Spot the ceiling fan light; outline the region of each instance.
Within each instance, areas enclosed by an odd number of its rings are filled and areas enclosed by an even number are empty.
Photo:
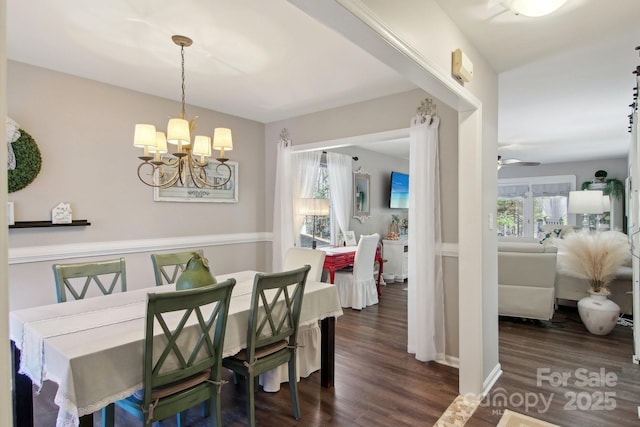
[[[512,0],[507,2],[506,3],[507,7],[516,14],[531,17],[538,17],[547,15],[559,9],[567,0]]]

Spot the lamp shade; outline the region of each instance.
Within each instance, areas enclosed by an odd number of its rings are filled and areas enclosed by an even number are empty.
[[[568,213],[573,214],[603,214],[603,195],[602,191],[595,191],[583,190],[581,191],[570,191],[569,198]]]
[[[602,201],[603,207],[603,212],[610,212],[611,210],[610,196],[608,195],[603,195]]]
[[[156,145],[156,133],[155,126],[148,124],[136,124],[134,134],[134,147],[152,147]]]
[[[169,120],[167,128],[167,142],[173,144],[190,144],[191,136],[190,138],[189,122],[184,119],[173,118]]]
[[[211,138],[207,136],[197,135],[194,140],[193,153],[194,155],[198,155],[207,157],[211,156]]]
[[[166,137],[164,133],[165,132],[156,132],[156,145],[153,147],[149,147],[149,152],[155,153],[155,152],[164,154],[168,152],[167,145]]]
[[[233,149],[232,134],[230,129],[226,128],[214,128],[213,148],[217,150],[225,150],[229,151]]]
[[[301,201],[301,214],[311,216],[325,216],[329,215],[330,211],[329,199],[325,199],[303,198]]]

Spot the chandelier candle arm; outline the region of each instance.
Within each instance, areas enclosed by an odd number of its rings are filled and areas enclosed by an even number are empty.
[[[208,136],[196,135],[192,143],[191,139],[196,127],[197,116],[192,117],[189,121],[186,117],[184,48],[192,45],[192,40],[186,36],[174,35],[171,40],[180,47],[181,63],[181,111],[178,118],[172,118],[168,121],[166,135],[162,132],[156,131],[155,125],[145,124],[135,124],[134,146],[143,148],[143,155],[138,157],[143,161],[138,167],[137,171],[139,180],[149,186],[159,188],[166,188],[174,186],[187,186],[220,188],[226,186],[232,178],[232,169],[226,162],[225,152],[233,149],[231,130],[227,128],[215,128],[213,140]],[[208,160],[212,155],[212,148],[220,151],[220,157],[216,159],[217,164],[214,169],[217,175],[212,182],[208,180],[207,169],[210,165]],[[168,151],[167,144],[177,145],[176,149],[172,149],[172,158],[162,158]],[[220,170],[221,165],[229,176],[222,175],[222,180]],[[170,168],[175,170],[165,170]]]

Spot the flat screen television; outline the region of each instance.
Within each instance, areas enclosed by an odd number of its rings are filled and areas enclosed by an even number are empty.
[[[391,174],[390,197],[390,201],[389,208],[398,208],[407,209],[409,206],[409,175],[407,174],[393,171]]]

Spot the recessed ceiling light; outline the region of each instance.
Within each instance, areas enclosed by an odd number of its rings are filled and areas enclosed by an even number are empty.
[[[508,0],[503,2],[503,5],[517,15],[522,15],[530,17],[538,17],[550,14],[562,6],[567,0]]]

